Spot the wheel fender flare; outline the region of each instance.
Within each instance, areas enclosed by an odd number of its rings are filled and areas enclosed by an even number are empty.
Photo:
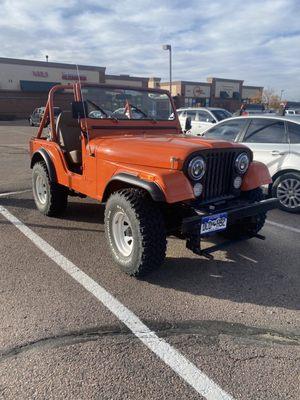
[[[38,150],[32,155],[30,167],[32,169],[35,163],[41,160],[45,162],[47,169],[50,181],[53,182],[57,182],[57,180],[56,171],[52,160],[50,154],[44,149],[42,148]]]
[[[242,191],[248,191],[259,187],[263,185],[267,185],[272,183],[272,179],[268,169],[266,165],[261,162],[256,161],[252,161],[246,173],[243,178],[243,182],[241,188]]]
[[[109,196],[111,189],[114,184],[122,183],[126,185],[127,188],[131,186],[143,189],[147,191],[151,197],[155,202],[166,202],[165,196],[162,190],[159,185],[154,182],[147,181],[142,179],[137,176],[127,173],[121,172],[123,173],[118,173],[111,178],[107,184],[103,196],[103,201],[106,201]]]

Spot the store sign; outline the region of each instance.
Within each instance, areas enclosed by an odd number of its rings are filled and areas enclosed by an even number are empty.
[[[227,82],[217,81],[215,85],[215,97],[227,98],[231,98],[233,97],[233,93],[239,93],[240,91],[240,86],[239,82]]]
[[[33,75],[33,76],[43,78],[47,78],[48,76],[48,72],[44,71],[32,71]]]
[[[210,86],[192,85],[185,85],[185,97],[204,98],[209,98],[210,96]]]
[[[69,73],[62,73],[62,79],[67,80],[78,80],[78,76],[77,74]],[[79,75],[80,82],[81,81],[87,81],[87,76],[81,75]]]
[[[202,95],[206,93],[200,88],[202,87],[196,86],[193,91],[194,96],[196,97],[200,97]]]

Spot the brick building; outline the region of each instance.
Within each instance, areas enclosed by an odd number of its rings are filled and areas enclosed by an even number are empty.
[[[207,82],[183,81],[176,81],[172,82],[172,95],[175,99],[176,105],[178,107],[194,107],[207,106],[224,108],[230,111],[236,111],[240,106],[242,102],[260,102],[262,98],[263,87],[251,86],[243,86],[243,80],[228,79],[212,77],[214,78],[207,78]],[[157,78],[153,85],[154,86],[169,90],[169,82],[160,82],[159,78]]]
[[[56,84],[67,84],[78,80],[77,66],[72,64],[5,58],[0,58],[0,120],[23,118],[27,118],[36,107],[45,106],[49,89]],[[148,83],[149,79],[144,77],[136,77],[128,75],[105,75],[106,67],[78,65],[79,76],[82,82],[96,83],[122,84],[137,87],[148,87]],[[64,108],[69,105],[73,97],[70,93],[57,93],[55,99],[55,105]]]
[[[5,58],[0,58],[0,119],[27,118],[35,108],[46,105],[48,91],[55,84],[67,84],[78,80],[77,66],[73,64]],[[242,101],[259,101],[262,96],[263,87],[244,86],[242,80],[215,78],[208,78],[207,82],[185,81],[178,81],[172,82],[172,93],[177,107],[206,106],[217,106],[233,111],[240,107]],[[114,75],[106,74],[106,67],[78,65],[79,75],[82,82],[97,83],[120,84],[135,87],[155,87],[169,90],[169,82],[161,82],[160,78],[139,77],[127,75]],[[70,93],[61,93],[56,95],[56,105],[64,108],[72,99]]]

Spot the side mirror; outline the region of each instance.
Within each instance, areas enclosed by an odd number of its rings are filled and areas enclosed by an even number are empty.
[[[186,117],[185,124],[185,132],[189,131],[189,129],[190,131],[192,127],[191,118],[191,117]]]
[[[88,114],[87,102],[85,101],[73,101],[72,104],[72,112],[73,118],[77,119],[80,118],[85,118]]]

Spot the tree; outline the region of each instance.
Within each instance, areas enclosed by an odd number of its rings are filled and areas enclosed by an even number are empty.
[[[263,102],[268,108],[272,108],[279,109],[280,107],[281,100],[280,97],[273,88],[268,88],[263,90],[262,99]]]

